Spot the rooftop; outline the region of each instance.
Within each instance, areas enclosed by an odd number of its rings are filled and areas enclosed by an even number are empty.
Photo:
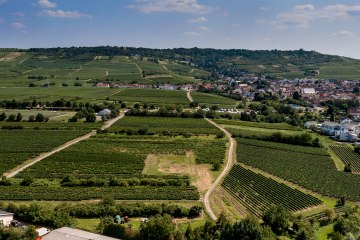
[[[104,236],[97,234],[92,233],[81,230],[71,228],[67,227],[63,227],[52,231],[41,239],[46,240],[65,240],[63,239],[70,240],[117,240],[119,239]]]
[[[5,216],[14,215],[14,213],[7,212],[3,211],[0,210],[0,216]]]

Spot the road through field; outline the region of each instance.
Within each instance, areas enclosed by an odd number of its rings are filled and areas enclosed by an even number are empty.
[[[67,142],[64,144],[54,149],[49,152],[43,153],[36,157],[32,159],[28,160],[26,164],[22,166],[9,171],[8,173],[4,173],[5,178],[10,178],[15,176],[16,175],[20,172],[31,166],[44,159],[71,146],[84,140],[88,139],[92,136],[96,135],[96,131],[94,130],[87,134]],[[103,130],[110,127],[116,122],[125,116],[126,115],[122,112],[119,116],[106,122],[101,128]]]
[[[191,95],[191,91],[187,91],[187,97],[190,102],[193,102],[193,99]]]
[[[211,194],[220,183],[223,179],[228,173],[231,169],[234,163],[234,154],[236,142],[232,137],[231,133],[214,122],[212,120],[205,118],[208,122],[215,126],[225,133],[230,142],[230,145],[227,158],[227,163],[222,172],[215,181],[210,188],[206,193],[204,197],[204,202],[205,208],[209,215],[213,220],[217,220],[216,216],[212,210],[210,204],[210,196]]]

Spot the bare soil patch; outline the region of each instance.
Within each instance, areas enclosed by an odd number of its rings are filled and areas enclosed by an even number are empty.
[[[18,57],[19,57],[25,53],[19,52],[11,52],[5,56],[0,58],[0,62],[5,62],[12,61]]]

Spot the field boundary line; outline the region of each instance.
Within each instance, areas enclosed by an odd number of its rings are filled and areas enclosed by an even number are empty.
[[[22,171],[37,163],[46,158],[67,148],[71,146],[84,140],[88,139],[93,136],[96,135],[96,130],[92,130],[91,132],[77,138],[71,140],[52,150],[48,152],[42,153],[38,156],[29,160],[25,161],[25,165],[22,166],[21,164],[13,169],[3,174],[6,178],[10,178],[13,177]],[[125,116],[126,115],[122,112],[119,116],[108,121],[100,128],[104,130],[110,127],[116,122]]]
[[[231,133],[214,122],[212,120],[205,118],[206,121],[218,128],[223,132],[224,132],[228,139],[229,139],[230,143],[227,159],[227,163],[222,172],[215,181],[210,188],[206,193],[204,197],[204,202],[205,208],[209,215],[213,220],[217,220],[217,216],[216,216],[211,208],[210,203],[210,196],[215,189],[221,182],[223,179],[229,172],[234,164],[234,153],[236,145],[236,142],[232,137]]]

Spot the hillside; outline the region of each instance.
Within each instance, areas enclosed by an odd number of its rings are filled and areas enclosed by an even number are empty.
[[[85,48],[63,48],[41,49],[30,49],[27,51],[35,56],[46,56],[52,59],[70,59],[73,61],[90,61],[96,56],[107,56],[111,57],[119,55],[128,56],[139,56],[154,59],[177,61],[185,61],[193,63],[199,68],[211,72],[216,71],[229,76],[235,76],[244,71],[265,74],[274,77],[282,77],[287,78],[311,76],[319,78],[346,79],[360,79],[360,61],[353,59],[337,56],[323,54],[313,51],[298,50],[292,51],[268,50],[256,50],[234,49],[225,50],[192,48],[188,49],[183,48],[169,49],[127,48],[129,47],[99,47]]]

